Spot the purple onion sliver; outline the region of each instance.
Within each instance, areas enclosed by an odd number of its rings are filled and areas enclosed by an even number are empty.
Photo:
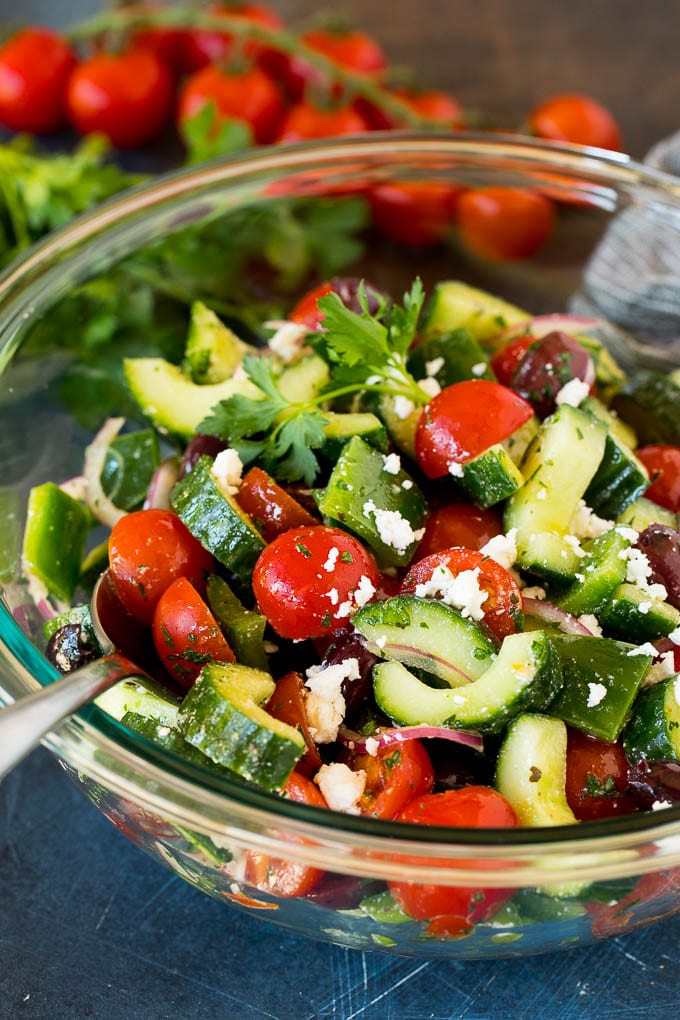
[[[592,631],[574,616],[552,603],[543,600],[531,598],[523,598],[524,610],[527,614],[548,623],[557,624],[564,633],[575,635],[593,636]]]
[[[341,727],[338,736],[339,741],[346,745],[353,745],[353,749],[361,753],[366,752],[367,740],[375,740],[378,749],[398,743],[413,739],[443,739],[467,746],[482,753],[484,749],[483,738],[478,733],[427,724],[419,724],[410,726],[396,727],[380,731],[368,737]]]
[[[144,509],[170,509],[170,493],[179,476],[179,462],[177,457],[172,456],[163,460],[156,469],[152,477],[144,504]]]

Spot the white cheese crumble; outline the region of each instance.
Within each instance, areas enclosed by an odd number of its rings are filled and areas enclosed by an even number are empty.
[[[674,693],[676,704],[680,706],[680,676],[678,676],[673,685]]]
[[[396,510],[379,509],[371,498],[363,504],[363,513],[365,517],[373,516],[380,540],[386,545],[394,549],[400,554],[404,554],[413,543],[420,541],[424,534],[424,528],[414,530],[410,522]]]
[[[671,642],[677,645],[680,645],[680,626],[676,627],[668,636]]]
[[[569,531],[579,539],[584,540],[596,538],[610,529],[614,526],[614,522],[600,517],[590,508],[586,505],[585,501],[581,499],[569,525]]]
[[[606,696],[607,690],[605,684],[590,682],[588,685],[588,692],[587,707],[590,708],[594,707],[600,704]]]
[[[584,614],[577,618],[594,636],[602,636],[602,629],[599,622],[594,614]]]
[[[564,537],[564,542],[572,548],[577,557],[581,558],[586,555],[580,544],[579,540],[574,534],[566,534]]]
[[[339,601],[339,593],[337,588],[332,588],[324,594],[329,598],[332,605],[337,605]]]
[[[235,449],[229,448],[219,452],[215,458],[210,473],[218,488],[226,495],[233,496],[238,492],[242,478],[243,466],[240,456]]]
[[[517,558],[517,548],[516,544],[517,528],[512,528],[504,535],[502,534],[494,536],[480,549],[481,553],[493,560],[507,570],[511,569]]]
[[[314,779],[326,801],[330,809],[351,814],[360,814],[358,803],[365,790],[367,776],[365,770],[352,771],[345,763],[322,764]]]
[[[303,349],[303,341],[309,331],[304,324],[289,321],[265,323],[269,326],[277,329],[268,342],[269,348],[285,362],[290,362],[299,356]]]
[[[445,358],[441,356],[425,362],[425,368],[426,376],[431,377],[436,376],[445,363]]]
[[[656,658],[658,651],[650,641],[629,650],[627,653],[628,657],[640,655],[650,655]]]
[[[393,407],[396,417],[401,420],[405,420],[412,414],[415,409],[415,404],[408,398],[402,395],[398,395],[394,397]]]
[[[674,655],[672,650],[661,655],[657,661],[651,664],[643,681],[643,687],[649,687],[664,681],[673,676],[676,672],[674,664]]]
[[[327,558],[322,568],[327,572],[332,572],[335,570],[336,564],[340,554],[340,549],[336,546],[332,546],[329,550]]]
[[[365,742],[365,752],[371,756],[375,756],[378,751],[380,746],[379,742],[376,738],[372,737],[368,737]]]
[[[474,364],[471,368],[471,374],[476,377],[480,377],[485,373],[487,366],[485,362],[481,362]]]
[[[417,381],[420,388],[431,397],[437,396],[441,391],[441,386],[437,379],[433,376],[427,376],[427,377]]]
[[[376,589],[370,579],[366,575],[362,575],[354,592],[354,600],[357,606],[360,608],[367,604],[375,594]]]
[[[566,404],[577,408],[580,404],[590,392],[590,388],[589,384],[578,378],[570,379],[558,392],[555,397],[555,401],[558,406]]]
[[[628,548],[626,552],[627,565],[626,572],[626,581],[634,585],[653,599],[665,600],[667,595],[665,587],[661,584],[649,582],[652,572],[652,568],[645,553],[636,548]]]
[[[531,586],[523,588],[522,593],[523,597],[532,599],[542,600],[546,600],[546,590],[540,586]]]
[[[389,474],[396,475],[399,473],[401,466],[400,456],[394,452],[383,456],[383,461],[384,463],[383,470]]]
[[[412,488],[414,483],[411,479],[404,479],[401,486],[403,490],[408,490]]]
[[[478,581],[480,572],[478,566],[470,570],[465,570],[454,576],[446,566],[440,564],[434,570],[428,581],[416,585],[415,596],[423,598],[438,598],[460,611],[462,616],[478,621],[484,618],[483,603],[488,599],[488,593],[480,588]]]
[[[463,469],[463,465],[457,462],[453,461],[448,464],[448,473],[454,477],[463,477],[464,473]]]
[[[337,739],[338,729],[344,718],[346,705],[341,686],[345,680],[358,679],[360,675],[358,658],[348,658],[338,663],[323,667],[314,665],[307,670],[306,686],[308,690],[305,701],[305,705],[310,733],[316,743],[331,743]]]
[[[624,538],[633,543],[637,542],[639,537],[639,533],[636,529],[625,526],[616,526],[616,532]],[[623,551],[626,556],[628,551]]]

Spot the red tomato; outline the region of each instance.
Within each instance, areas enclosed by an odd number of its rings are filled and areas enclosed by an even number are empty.
[[[193,72],[215,63],[225,63],[232,53],[234,46],[234,38],[231,33],[198,28],[183,31],[180,53],[181,71]],[[223,15],[275,31],[283,28],[283,21],[276,12],[266,5],[255,3],[242,3],[230,5],[209,4],[204,13],[216,16]],[[243,41],[242,50],[244,56],[251,59],[260,55],[263,50],[262,44],[253,39]]]
[[[395,819],[401,810],[414,798],[431,792],[434,782],[434,772],[430,758],[421,741],[412,739],[381,747],[374,756],[367,753],[356,753],[351,756],[350,767],[355,771],[363,769],[367,775],[365,791],[358,803],[362,814],[388,820]]]
[[[509,386],[515,370],[529,348],[537,339],[530,334],[526,334],[517,337],[506,344],[491,356],[490,363],[491,367],[499,383]]]
[[[301,323],[311,330],[318,330],[324,316],[318,306],[318,299],[332,292],[334,287],[330,281],[325,281],[304,295],[287,316],[290,321]]]
[[[152,51],[171,69],[179,75],[183,70],[182,49],[186,34],[184,30],[166,25],[149,25],[143,28],[136,29],[132,36],[132,41],[135,48],[139,47]],[[143,3],[134,6],[134,10],[141,14],[153,17],[154,13],[163,9],[159,3]],[[132,10],[131,5],[127,10]]]
[[[449,473],[452,465],[464,464],[497,443],[503,442],[533,416],[533,408],[526,400],[508,388],[490,380],[475,379],[459,382],[445,388],[424,407],[417,425],[415,441],[416,456],[420,467],[429,478],[443,477]]]
[[[531,132],[541,138],[609,149],[618,151],[622,149],[622,137],[620,129],[612,114],[601,104],[589,96],[578,94],[563,94],[546,99],[531,111],[528,121]]]
[[[439,921],[438,930],[461,930],[490,917],[511,896],[511,891],[502,889],[480,889],[473,887],[452,887],[422,882],[417,883],[390,881],[389,887],[396,901],[407,914],[417,920],[447,919]],[[459,789],[416,797],[399,813],[398,820],[417,824],[477,828],[508,828],[517,826],[518,822],[514,811],[508,801],[499,793],[491,788],[482,786],[469,786]],[[430,874],[436,870],[438,861],[427,861],[427,870]],[[461,866],[479,867],[478,863],[460,861]],[[439,863],[444,866],[452,862],[442,859]]]
[[[325,871],[253,851],[248,851],[245,875],[245,881],[261,890],[280,897],[296,897],[308,895],[317,885],[324,876]],[[295,801],[317,807],[328,808],[325,799],[315,784],[304,776],[294,771],[290,776],[283,789],[284,796]],[[289,841],[299,843],[303,840],[288,836]]]
[[[315,52],[321,54],[340,67],[354,73],[379,79],[387,65],[385,54],[376,40],[360,30],[333,30],[325,28],[308,30],[301,37],[301,42]],[[301,56],[294,55],[280,57],[276,66],[276,72],[283,82],[288,95],[296,102],[313,89],[329,84],[324,74]]]
[[[649,471],[651,484],[644,494],[649,499],[666,508],[680,514],[680,447],[664,444],[653,444],[637,449],[637,455]]]
[[[100,133],[106,136],[115,147],[124,148],[139,146],[154,140],[169,122],[173,102],[174,88],[171,72],[163,61],[153,52],[138,47],[119,54],[99,53],[82,62],[71,75],[67,92],[67,105],[69,118],[74,128],[82,134]]]
[[[188,687],[194,682],[205,663],[213,661],[222,662],[235,662],[235,656],[210,609],[190,582],[184,577],[178,577],[161,595],[155,610],[152,626],[152,633],[155,649],[168,672],[181,686]]]
[[[337,294],[345,305],[352,311],[361,312],[362,308],[359,299],[359,287],[362,281],[358,278],[352,277],[335,277],[330,280],[323,282],[305,294],[287,316],[289,320],[304,324],[311,330],[316,330],[320,328],[323,320],[323,314],[318,306],[318,300],[331,292]],[[373,314],[377,313],[381,306],[388,301],[387,295],[379,291],[369,283],[365,285],[365,294],[368,310]]]
[[[374,225],[393,242],[411,247],[424,248],[438,244],[445,238],[450,229],[454,216],[454,210],[462,189],[451,185],[422,182],[399,182],[376,186],[369,195]]]
[[[76,64],[76,58],[68,43],[58,33],[42,28],[30,28],[13,35],[0,49],[0,123],[11,130],[36,133],[46,133],[58,130],[66,120],[66,91],[69,78]]]
[[[276,140],[280,143],[289,143],[298,141],[365,133],[368,126],[362,116],[351,105],[337,106],[325,109],[309,101],[301,101],[290,108],[284,119]]]
[[[464,126],[463,110],[459,102],[449,93],[439,90],[429,90],[417,91],[405,89],[393,89],[389,93],[402,102],[411,110],[420,116],[450,129],[456,129]],[[385,130],[403,126],[404,121],[361,97],[357,97],[356,105],[373,130]]]
[[[305,738],[307,749],[295,767],[298,771],[309,777],[313,776],[321,766],[322,761],[309,728],[306,707],[306,689],[304,681],[299,672],[291,671],[276,682],[276,689],[267,703],[266,710],[277,719],[299,728]]]
[[[471,504],[447,504],[431,512],[425,526],[425,533],[413,557],[415,562],[430,555],[455,546],[478,550],[493,537],[503,533],[502,517],[496,509],[483,509]]]
[[[549,199],[537,192],[517,187],[490,186],[466,191],[459,197],[456,208],[461,239],[470,250],[480,256],[492,260],[509,260],[526,258],[534,254],[548,238],[552,230],[555,218],[554,205]]]
[[[356,608],[356,590],[378,588],[379,574],[374,558],[359,540],[337,528],[318,525],[312,527],[292,530],[280,536],[267,546],[260,555],[253,571],[253,590],[260,610],[283,638],[298,639],[320,637],[344,625],[350,612]]]
[[[638,809],[635,793],[627,784],[628,762],[622,746],[618,743],[611,744],[595,737],[570,728],[568,732],[567,759],[566,795],[569,806],[580,821],[584,821],[631,813]]]
[[[113,528],[109,540],[109,555],[111,574],[117,592],[126,610],[145,625],[151,626],[155,609],[164,591],[179,577],[186,577],[200,590],[204,588],[205,578],[214,568],[213,557],[188,530],[179,518],[171,511],[159,509],[148,509],[130,513],[121,518]]]
[[[263,537],[269,542],[289,529],[315,525],[319,522],[312,515],[265,472],[257,467],[252,467],[243,478],[236,499],[239,505],[261,528]]]
[[[450,548],[430,555],[420,560],[410,568],[401,586],[401,593],[414,594],[416,586],[428,582],[437,567],[444,566],[455,576],[466,570],[478,570],[478,586],[488,594],[482,606],[484,613],[484,622],[495,636],[501,639],[507,635],[515,632],[521,622],[522,603],[521,590],[510,573],[498,563],[478,550],[462,548]]]
[[[223,71],[219,66],[209,65],[187,79],[181,92],[178,110],[178,118],[180,122],[193,116],[209,102],[214,102],[219,120],[236,119],[250,124],[256,144],[265,144],[272,141],[276,133],[283,110],[283,99],[275,82],[264,72],[255,66],[237,73]]]

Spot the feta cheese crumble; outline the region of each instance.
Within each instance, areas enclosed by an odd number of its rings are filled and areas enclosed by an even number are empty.
[[[425,368],[426,376],[431,377],[436,376],[445,363],[445,358],[441,356],[425,362]]]
[[[463,469],[463,465],[457,462],[451,462],[448,466],[448,473],[454,477],[463,477],[464,473]]]
[[[365,770],[352,771],[345,763],[322,764],[314,779],[331,810],[341,811],[350,814],[360,814],[358,803],[365,790],[367,776]]]
[[[308,690],[305,701],[305,706],[311,735],[316,743],[331,743],[337,739],[338,729],[343,721],[346,707],[341,685],[347,680],[358,679],[360,675],[358,659],[353,657],[328,666],[311,666],[306,673],[306,686]]]
[[[602,629],[595,615],[591,614],[584,614],[577,618],[591,633],[592,635],[600,637],[603,633]]]
[[[425,378],[417,381],[420,388],[431,398],[437,396],[441,391],[441,386],[438,381],[434,376],[428,376]]]
[[[559,406],[566,404],[577,408],[580,404],[590,392],[590,388],[589,384],[578,378],[570,379],[558,392],[555,397],[555,403]]]
[[[383,470],[389,474],[396,475],[399,473],[401,466],[400,456],[394,452],[383,456],[384,465]]]
[[[440,564],[434,570],[428,581],[416,585],[415,596],[422,598],[437,598],[460,611],[463,617],[468,617],[476,621],[482,620],[484,616],[483,603],[488,599],[488,593],[479,587],[479,567],[465,570],[454,576],[446,566]]]
[[[666,588],[662,584],[649,582],[652,572],[652,568],[646,555],[640,549],[632,547],[626,550],[627,567],[626,572],[626,581],[634,585],[653,599],[665,600],[667,596]]]
[[[413,529],[411,523],[396,510],[389,510],[378,508],[372,499],[363,504],[363,513],[365,517],[373,516],[380,540],[386,545],[394,549],[400,554],[404,554],[409,547],[423,537],[425,529]]]
[[[396,395],[394,399],[393,407],[395,415],[401,420],[405,420],[412,414],[415,409],[415,404],[408,398],[402,395]]]
[[[356,605],[360,608],[367,604],[374,595],[377,590],[367,575],[362,575],[356,588],[353,594]]]
[[[243,464],[237,451],[231,447],[219,452],[215,458],[210,473],[218,488],[226,495],[233,496],[238,492],[242,480]]]
[[[517,528],[511,528],[504,536],[503,534],[494,536],[480,549],[481,553],[493,560],[507,570],[511,569],[517,558],[517,547],[516,542]]]
[[[332,572],[335,570],[336,564],[340,554],[340,549],[336,546],[332,546],[329,551],[327,558],[322,568],[327,572]]]
[[[270,322],[264,324],[277,330],[268,341],[268,345],[271,350],[287,363],[298,357],[303,349],[303,342],[308,332],[308,328],[304,324],[288,321],[282,322]]]
[[[600,517],[590,508],[586,505],[585,501],[581,498],[577,509],[573,516],[569,526],[569,531],[580,540],[585,540],[599,537],[602,534],[614,527],[614,522]]]
[[[587,707],[590,708],[595,707],[601,703],[606,696],[607,693],[607,689],[604,684],[600,683],[590,682],[588,685],[588,692]]]

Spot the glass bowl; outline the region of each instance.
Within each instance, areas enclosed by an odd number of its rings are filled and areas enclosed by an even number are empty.
[[[4,525],[0,564],[4,598],[0,614],[0,699],[7,703],[55,680],[57,674],[44,655],[42,606],[19,580],[17,566],[29,487],[77,474],[107,394],[108,361],[90,360],[91,389],[81,375],[79,414],[74,418],[61,400],[71,370],[73,329],[81,328],[93,350],[107,327],[105,286],[97,281],[83,298],[83,286],[172,235],[221,225],[238,231],[245,209],[254,222],[292,202],[358,201],[373,187],[391,182],[462,186],[501,185],[540,190],[554,198],[558,213],[551,237],[530,259],[489,262],[467,250],[453,230],[439,243],[419,248],[391,241],[370,228],[363,232],[364,250],[342,249],[355,260],[342,269],[399,295],[420,274],[427,291],[439,279],[456,278],[484,287],[535,314],[586,309],[603,319],[603,337],[626,364],[672,365],[678,354],[671,322],[656,332],[651,314],[639,314],[663,271],[680,259],[680,189],[674,179],[649,170],[620,155],[486,135],[388,135],[267,149],[165,176],[109,202],[40,243],[6,271],[0,283],[0,460]],[[70,777],[125,836],[208,895],[288,929],[345,946],[405,955],[450,958],[496,957],[550,951],[633,929],[680,910],[680,807],[567,827],[488,830],[426,828],[322,811],[219,777],[144,740],[92,705],[44,739]],[[504,907],[487,921],[457,930],[413,921],[400,914],[385,891],[388,880],[470,887],[483,899],[487,889],[513,890]],[[602,253],[630,224],[650,258],[635,267],[639,298],[632,308],[601,275]],[[265,280],[251,250],[247,276],[254,302],[264,287],[283,286],[288,305],[315,280],[309,262],[295,275],[295,232],[293,227],[274,275]],[[326,876],[310,895],[287,896],[252,875],[313,867]],[[653,238],[662,235],[666,260],[661,266]],[[159,291],[168,290],[168,279],[160,272],[151,278]]]

